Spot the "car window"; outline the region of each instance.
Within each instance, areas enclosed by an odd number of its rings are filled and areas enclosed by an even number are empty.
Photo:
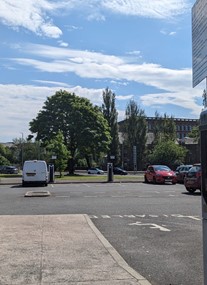
[[[170,171],[170,168],[166,166],[158,165],[153,167],[155,168],[154,169],[157,171],[164,171],[162,170],[166,171]]]
[[[201,167],[199,166],[194,166],[190,168],[189,172],[197,172],[201,170]]]

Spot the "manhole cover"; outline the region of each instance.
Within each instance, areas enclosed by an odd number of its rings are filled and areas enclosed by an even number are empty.
[[[46,197],[51,195],[49,191],[38,191],[40,192],[34,191],[30,191],[26,192],[24,196],[27,197]]]

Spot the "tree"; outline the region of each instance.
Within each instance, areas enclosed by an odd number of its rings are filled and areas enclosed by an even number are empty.
[[[118,163],[120,154],[119,144],[118,127],[118,121],[117,123],[118,114],[116,110],[115,103],[115,93],[112,93],[111,89],[106,88],[103,92],[103,100],[102,109],[104,117],[107,121],[110,128],[111,142],[109,146],[108,159],[109,162],[111,156],[115,156],[115,158],[113,161],[115,165]]]
[[[52,139],[49,142],[47,146],[47,148],[52,154],[56,156],[55,163],[55,167],[60,173],[60,177],[62,177],[62,173],[66,168],[69,155],[67,148],[64,143],[64,138],[62,133],[60,132],[62,131],[58,131],[57,135]]]
[[[163,141],[158,144],[155,146],[153,151],[149,156],[149,162],[152,164],[163,164],[173,168],[178,162],[182,163],[185,159],[187,152],[186,148],[182,147],[183,146],[178,145],[174,142],[171,140],[167,140],[169,141]]]
[[[95,152],[98,156],[102,152],[107,152],[110,141],[110,137],[109,128],[107,122],[104,118],[100,108],[92,105],[92,104],[88,99],[77,96],[73,93],[69,93],[61,90],[55,93],[55,95],[48,97],[41,111],[39,111],[37,117],[30,122],[30,130],[32,133],[36,133],[36,140],[45,142],[49,141],[57,135],[58,131],[62,132],[64,139],[64,144],[66,145],[70,155],[68,163],[69,169],[69,174],[74,172],[76,154],[79,150],[83,155],[88,155]]]
[[[198,143],[200,140],[200,135],[199,126],[195,126],[195,128],[194,126],[189,134],[189,137],[194,139],[194,141]]]
[[[0,165],[10,165],[11,154],[8,148],[1,144],[0,145]]]
[[[133,157],[133,148],[136,147],[136,151],[137,155],[136,160],[138,169],[142,169],[146,146],[146,134],[147,128],[145,112],[139,107],[135,101],[131,100],[127,106],[126,109],[125,113],[126,115],[126,119],[124,125],[124,136],[126,140],[126,144],[127,144],[131,153],[131,156],[134,161]]]
[[[165,113],[163,117],[156,111],[155,114],[155,122],[153,126],[154,140],[153,145],[157,145],[156,144],[166,140],[170,140],[175,141],[176,137],[176,126],[172,116],[170,117]]]

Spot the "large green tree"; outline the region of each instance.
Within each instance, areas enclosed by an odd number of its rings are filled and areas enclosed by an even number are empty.
[[[119,162],[120,153],[119,144],[118,128],[118,124],[117,120],[118,118],[118,114],[115,105],[115,99],[116,95],[108,88],[106,88],[103,92],[103,100],[102,109],[104,117],[107,121],[110,128],[111,142],[109,146],[108,159],[108,161],[110,161],[110,157],[114,156],[115,158],[113,161],[115,165]]]
[[[32,133],[36,133],[36,139],[44,142],[52,139],[57,135],[58,131],[62,132],[64,138],[64,142],[70,154],[69,163],[69,173],[74,173],[75,158],[78,151],[83,153],[86,156],[92,153],[100,154],[102,152],[107,152],[110,141],[110,136],[108,124],[103,115],[100,108],[92,105],[92,104],[88,99],[77,96],[73,93],[69,93],[66,91],[60,90],[55,93],[55,95],[48,97],[43,107],[39,112],[36,118],[30,122],[30,130]]]
[[[142,169],[144,161],[146,145],[146,134],[147,130],[146,117],[144,110],[141,109],[134,100],[130,100],[126,108],[125,115],[126,115],[126,119],[124,125],[124,134],[125,140],[131,154],[132,161],[135,160],[135,155],[136,153],[136,157],[137,169]]]
[[[169,141],[163,141],[161,142],[155,146],[153,151],[149,156],[149,163],[154,164],[163,164],[173,168],[179,164],[186,160],[185,159],[187,152],[186,148],[183,147],[177,144],[173,141],[171,140],[167,140]]]

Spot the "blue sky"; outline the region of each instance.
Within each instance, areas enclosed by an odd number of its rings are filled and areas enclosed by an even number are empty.
[[[1,110],[0,127],[0,142],[7,142],[22,136],[26,137],[29,133],[29,122],[34,118],[42,107],[47,97],[53,95],[57,90],[64,89],[77,95],[88,98],[93,104],[102,105],[102,92],[107,87],[116,94],[116,105],[120,120],[124,119],[126,107],[130,99],[135,100],[140,107],[145,110],[146,116],[154,116],[155,112],[181,118],[198,118],[202,108],[202,94],[205,87],[205,81],[192,89],[192,50],[191,27],[191,9],[195,2],[191,0],[155,0],[151,1],[141,0],[29,0],[1,0],[0,5],[0,105]]]

